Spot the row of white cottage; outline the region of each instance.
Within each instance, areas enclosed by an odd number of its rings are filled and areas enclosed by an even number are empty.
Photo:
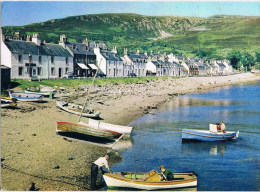
[[[175,76],[198,75],[227,74],[232,73],[232,68],[229,61],[223,60],[225,61],[210,60],[206,62],[205,60],[198,58],[186,58],[182,56],[177,56],[172,54],[166,55],[166,53],[163,54],[150,52],[150,54],[137,52],[129,52],[125,48],[123,57],[119,57],[115,46],[112,50],[108,50],[107,46],[103,43],[96,43],[88,42],[86,38],[82,43],[70,42],[67,39],[66,35],[61,35],[60,38],[59,44],[45,43],[40,40],[38,34],[34,34],[32,37],[28,36],[25,38],[1,36],[1,65],[11,68],[11,79],[29,79],[33,77],[40,79],[62,78],[66,74],[73,73],[81,77],[92,77],[99,68],[98,74],[107,77],[125,77],[134,75],[139,76]]]

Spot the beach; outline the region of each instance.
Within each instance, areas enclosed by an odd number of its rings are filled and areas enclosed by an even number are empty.
[[[56,107],[56,100],[62,100],[79,104],[84,104],[89,86],[82,85],[82,88],[78,90],[67,88],[66,93],[58,93],[55,99],[45,98],[43,102],[39,103],[18,103],[17,109],[1,109],[1,123],[2,141],[1,155],[2,171],[1,169],[2,190],[15,191],[27,191],[30,187],[32,182],[36,183],[37,188],[42,191],[77,191],[90,190],[90,169],[91,165],[97,158],[106,154],[107,148],[98,146],[72,139],[63,137],[56,134],[56,121],[78,122],[78,116],[66,112],[61,110]],[[168,78],[165,80],[149,81],[139,84],[124,84],[100,86],[96,86],[92,89],[86,107],[101,111],[101,115],[102,121],[120,125],[127,125],[132,121],[147,113],[155,113],[162,110],[165,103],[172,101],[180,95],[207,91],[215,87],[237,84],[238,83],[260,80],[260,76],[257,76],[251,73],[245,73],[226,76],[202,77]]]

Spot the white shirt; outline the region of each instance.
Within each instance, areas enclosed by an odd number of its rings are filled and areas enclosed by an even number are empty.
[[[107,159],[105,157],[101,157],[97,159],[94,163],[95,164],[100,168],[100,167],[104,166],[108,169],[109,168]]]

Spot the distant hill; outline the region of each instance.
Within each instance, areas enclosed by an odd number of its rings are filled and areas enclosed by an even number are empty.
[[[108,13],[106,14],[96,14],[76,16],[59,19],[55,19],[44,22],[31,24],[23,26],[8,26],[2,28],[4,34],[13,34],[18,31],[23,35],[31,35],[35,32],[39,33],[42,40],[57,43],[61,34],[66,34],[70,41],[74,41],[81,42],[84,37],[94,41],[105,41],[109,47],[116,46],[122,51],[124,47],[130,50],[139,49],[142,51],[157,50],[170,52],[172,50],[179,53],[193,54],[194,50],[204,49],[202,50],[212,51],[216,54],[223,54],[223,49],[255,50],[260,47],[260,17],[227,16],[219,15],[208,18],[190,17],[158,16],[146,16],[135,14],[125,14],[127,13],[117,14]]]

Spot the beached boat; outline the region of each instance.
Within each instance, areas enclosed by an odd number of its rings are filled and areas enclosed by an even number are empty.
[[[57,122],[57,126],[56,131],[59,135],[59,132],[68,133],[78,133],[92,136],[97,137],[103,138],[114,139],[119,137],[122,135],[121,133],[105,129],[102,129],[94,127],[88,126],[89,125],[82,122],[77,123],[63,122]]]
[[[163,190],[178,188],[194,187],[197,186],[197,176],[193,172],[175,173],[174,174],[174,180],[168,181],[161,181],[162,176],[161,173],[158,173],[154,170],[151,171],[147,173],[125,172],[105,173],[103,176],[106,183],[109,188],[114,188],[112,187],[121,188],[132,188],[142,190]]]
[[[44,95],[30,93],[18,92],[8,91],[10,97],[13,98],[17,99],[19,101],[41,101],[43,99]]]
[[[41,94],[45,96],[50,96],[51,94],[52,98],[56,93],[57,91],[55,89],[51,90],[45,90],[47,91],[41,90],[40,91],[27,89],[26,91],[25,89],[25,93],[26,93]]]
[[[75,114],[80,115],[83,107],[79,105],[76,105],[74,104],[61,101],[56,101],[56,103],[57,107],[61,108],[61,109],[70,113],[71,113]],[[86,109],[84,109],[83,113],[82,111],[82,116],[90,118],[99,118],[101,112],[96,112],[92,110]]]
[[[182,132],[182,139],[185,140],[191,140],[208,141],[220,141],[234,139],[238,137],[239,133],[239,131],[226,131],[225,133],[217,130],[217,125],[213,124],[210,124],[210,129],[208,130],[203,130],[187,129],[183,129]]]
[[[18,106],[17,105],[16,101],[9,97],[2,97],[0,98],[1,102],[1,108],[5,108],[12,107]]]

